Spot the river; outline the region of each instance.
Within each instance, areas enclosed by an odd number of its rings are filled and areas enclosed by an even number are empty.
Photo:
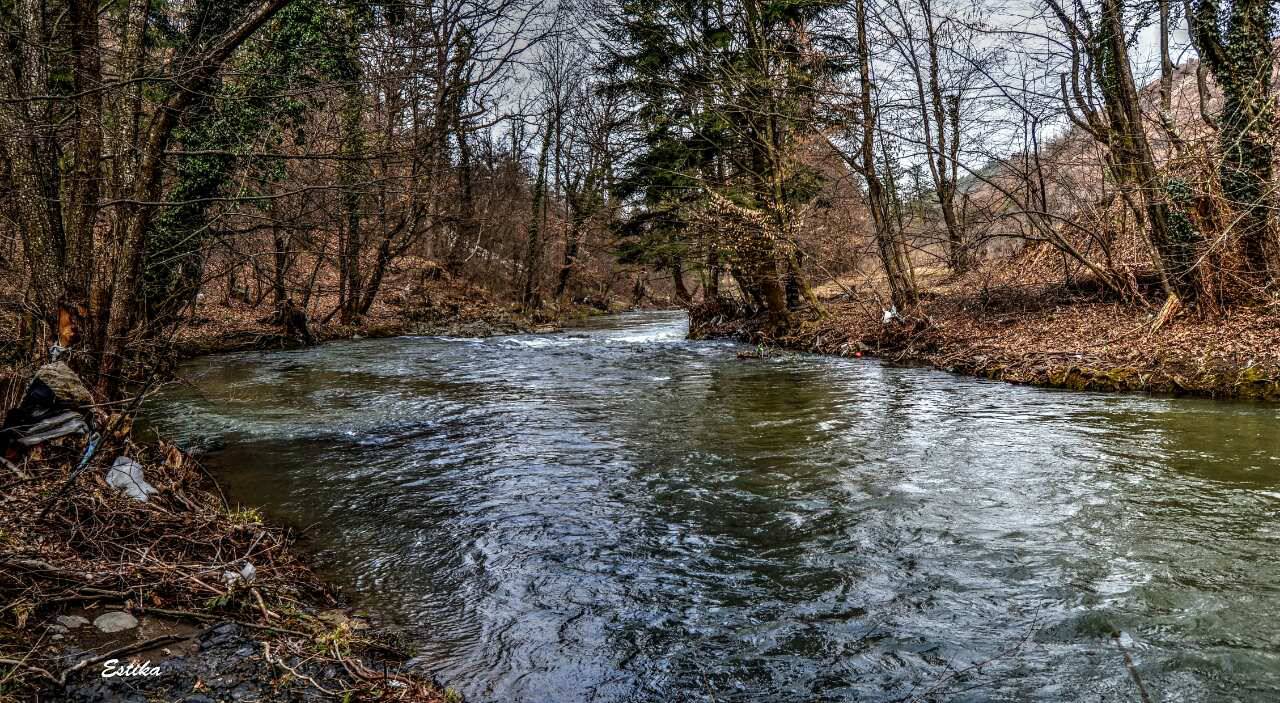
[[[188,382],[148,404],[148,415],[169,437],[209,451],[205,458],[235,498],[309,531],[325,575],[373,610],[409,629],[434,671],[473,702],[995,700],[1139,700],[1138,679],[1153,701],[1280,700],[1280,410],[1270,405],[1042,390],[857,359],[788,354],[739,360],[734,342],[685,340],[686,320],[676,313],[635,313],[595,319],[565,333],[473,339],[418,337],[340,342],[300,351],[243,353],[194,359],[181,369]]]

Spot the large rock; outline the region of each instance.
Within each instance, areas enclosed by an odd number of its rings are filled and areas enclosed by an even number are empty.
[[[35,377],[43,382],[53,390],[59,401],[66,404],[77,406],[83,406],[92,405],[94,401],[90,392],[75,372],[64,362],[58,361],[43,366],[36,372]]]
[[[97,617],[93,623],[96,628],[105,633],[113,633],[135,628],[139,625],[136,618],[128,613],[120,611],[114,611],[105,613]]]

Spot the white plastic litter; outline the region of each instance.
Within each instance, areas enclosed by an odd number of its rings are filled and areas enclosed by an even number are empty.
[[[108,485],[126,492],[130,497],[142,502],[146,502],[151,494],[155,493],[157,489],[145,480],[142,466],[135,461],[125,456],[117,456],[106,478]]]
[[[233,585],[238,581],[251,582],[256,576],[256,569],[251,563],[246,561],[244,565],[238,572],[232,571],[223,571],[223,580],[229,585]]]

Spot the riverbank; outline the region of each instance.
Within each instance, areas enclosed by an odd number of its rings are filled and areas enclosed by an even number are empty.
[[[269,523],[258,512],[229,504],[215,480],[179,448],[164,443],[136,444],[130,419],[81,405],[80,412],[104,435],[85,472],[77,473],[87,438],[74,435],[42,444],[0,471],[0,601],[6,604],[0,614],[0,701],[41,700],[99,701],[144,700],[304,700],[340,698],[417,701],[459,700],[413,660],[395,629],[361,617],[309,568],[290,531]],[[556,329],[562,319],[590,315],[593,310],[581,307],[526,315],[495,301],[485,290],[449,281],[428,281],[408,296],[390,296],[356,326],[316,319],[310,329],[314,341],[421,334],[479,336]],[[222,301],[201,305],[173,342],[173,360],[229,351],[296,347],[305,344],[262,308]],[[117,455],[135,459],[155,493],[142,503],[107,484],[108,468]],[[5,370],[4,408],[16,407],[34,369],[12,367]],[[155,667],[131,676],[104,676],[114,659],[117,668],[129,662]]]
[[[1100,298],[1097,293],[1044,284],[977,292],[973,286],[946,285],[931,288],[914,317],[885,321],[879,298],[872,293],[852,291],[825,299],[823,316],[804,320],[784,335],[771,335],[759,321],[737,319],[706,308],[693,312],[690,333],[696,337],[724,336],[801,351],[848,356],[875,356],[894,363],[924,364],[952,372],[1022,384],[1078,390],[1145,392],[1229,399],[1280,400],[1280,317],[1269,307],[1237,307],[1213,318],[1188,311],[1161,321],[1160,310]]]
[[[422,281],[410,288],[395,291],[377,300],[358,322],[346,324],[328,311],[336,310],[336,300],[308,301],[310,331],[317,342],[356,338],[379,338],[414,334],[480,337],[557,329],[562,321],[608,311],[574,304],[563,309],[546,309],[528,313],[511,304],[501,302],[486,289],[461,281],[442,277]],[[174,350],[179,358],[190,358],[213,353],[298,347],[306,343],[301,337],[286,330],[269,306],[251,306],[224,299],[199,303],[189,322],[183,326],[174,339]]]
[[[105,432],[92,468],[68,482],[82,450],[73,436],[44,444],[14,469],[5,469],[5,491],[0,503],[0,615],[0,700],[132,701],[323,700],[348,697],[353,700],[442,701],[458,699],[418,667],[394,630],[363,619],[310,570],[298,553],[292,532],[266,523],[258,512],[227,504],[218,487],[195,460],[168,444],[138,445],[129,440],[127,424]],[[110,485],[98,465],[117,454],[137,460],[151,492],[145,503]]]
[[[216,480],[180,449],[167,443],[137,443],[129,419],[87,406],[78,408],[104,435],[86,470],[76,475],[87,439],[77,434],[40,445],[9,468],[0,467],[0,603],[0,701],[287,700],[331,699],[421,701],[461,700],[415,660],[396,628],[364,618],[312,572],[291,531],[272,524],[256,511],[229,504]],[[562,322],[603,312],[585,305],[525,314],[480,288],[441,277],[381,299],[358,324],[345,325],[330,318],[311,320],[312,342],[412,334],[478,337],[558,329]],[[222,300],[199,303],[191,320],[173,339],[171,362],[200,355],[255,349],[294,348],[307,343],[264,308]],[[109,466],[117,455],[135,459],[156,492],[140,503],[108,484]],[[35,369],[11,365],[0,372],[2,407],[16,407]],[[104,676],[112,659],[117,669],[129,662],[155,667],[132,676]]]

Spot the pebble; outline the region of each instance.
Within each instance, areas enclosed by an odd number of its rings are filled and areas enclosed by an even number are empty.
[[[77,628],[89,624],[90,622],[87,618],[76,615],[63,615],[56,618],[57,622],[63,626],[69,628]]]
[[[134,628],[138,626],[138,622],[135,617],[127,613],[118,611],[105,613],[97,617],[93,622],[94,626],[101,631],[105,633],[113,633]]]

